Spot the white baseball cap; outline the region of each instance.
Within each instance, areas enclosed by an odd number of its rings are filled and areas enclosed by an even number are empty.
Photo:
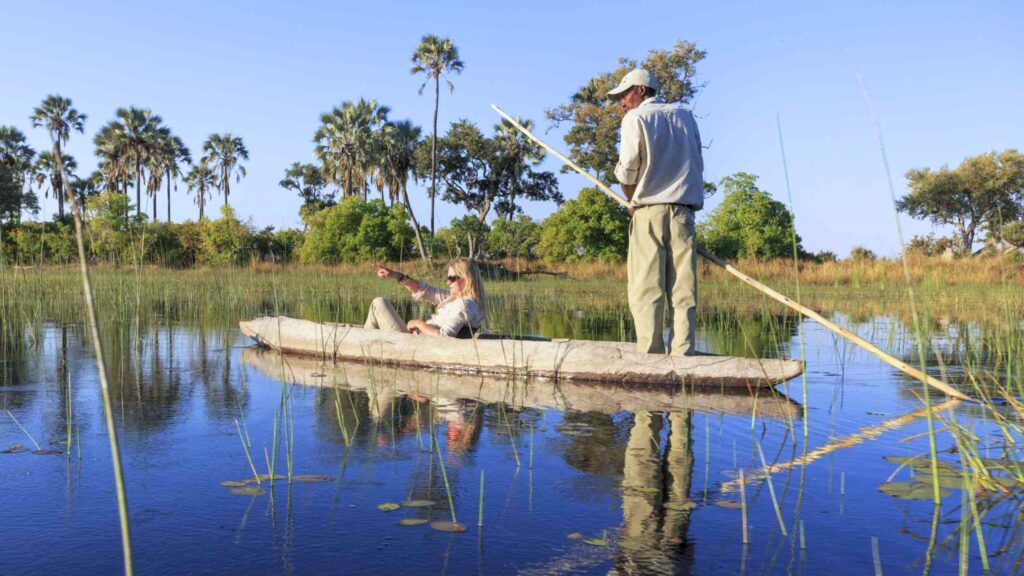
[[[631,71],[626,74],[615,88],[607,92],[607,96],[616,97],[622,94],[634,86],[643,86],[651,88],[653,90],[657,90],[658,84],[656,77],[648,71],[644,69],[639,68]]]

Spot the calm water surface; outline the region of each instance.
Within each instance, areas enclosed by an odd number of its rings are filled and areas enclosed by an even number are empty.
[[[750,544],[743,546],[738,471],[755,477],[763,463],[785,463],[838,439],[922,408],[911,383],[890,368],[807,322],[807,445],[800,379],[756,398],[681,391],[631,391],[536,382],[518,383],[399,371],[367,365],[324,365],[252,349],[235,329],[180,325],[141,327],[141,338],[125,337],[109,344],[138,574],[314,573],[587,574],[623,573],[740,574],[874,574],[873,538],[884,574],[956,573],[960,558],[962,492],[952,490],[937,513],[935,546],[928,546],[935,516],[931,502],[896,499],[877,490],[886,479],[910,480],[912,471],[882,458],[927,453],[926,420],[917,418],[771,475],[746,484]],[[66,451],[70,454],[0,453],[0,504],[5,532],[0,574],[111,574],[122,569],[117,508],[95,365],[79,326],[48,325],[26,333],[22,350],[4,354],[0,392],[0,449],[14,445]],[[757,334],[741,329],[700,335],[701,347],[718,352],[800,356],[796,325]],[[1021,558],[1018,504],[989,510],[983,528],[994,573],[1014,573]],[[324,483],[262,483],[262,494],[236,494],[220,483],[253,477],[242,438],[258,471],[266,474],[283,395],[287,394],[287,434],[280,428],[275,471],[287,474],[286,440],[291,444],[293,474],[329,476]],[[450,520],[453,513],[468,530],[455,534],[398,523],[403,519]],[[895,329],[882,317],[859,328],[882,343]],[[981,417],[960,406],[956,413],[984,439],[991,430]],[[378,504],[411,500],[433,500],[433,506],[379,511]],[[591,337],[615,338],[615,311],[596,327]],[[970,572],[980,572],[980,559],[971,527]],[[575,537],[606,539],[607,545],[588,545]],[[482,528],[479,524],[481,477],[484,483]],[[72,443],[66,446],[69,399]],[[430,449],[435,437],[442,456]]]

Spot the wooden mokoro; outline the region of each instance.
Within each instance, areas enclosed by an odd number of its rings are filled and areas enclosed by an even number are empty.
[[[636,353],[635,344],[562,339],[548,341],[501,339],[459,339],[375,330],[339,323],[321,323],[284,317],[262,317],[240,323],[241,331],[259,343],[286,353],[308,355],[331,360],[372,360],[378,363],[416,369],[429,369],[447,372],[491,376],[610,382],[628,384],[657,384],[677,387],[722,389],[727,388],[750,389],[775,385],[798,376],[802,370],[802,362],[780,359],[754,359],[709,355],[677,356]]]
[[[731,390],[717,392],[704,389],[688,390],[658,385],[630,385],[596,382],[555,381],[543,379],[520,381],[503,378],[486,378],[464,374],[447,374],[442,376],[426,371],[379,365],[373,362],[337,362],[306,356],[285,355],[259,346],[242,350],[242,361],[272,379],[300,385],[363,391],[371,396],[370,406],[383,413],[396,397],[413,394],[425,398],[470,399],[485,403],[502,403],[514,408],[554,409],[565,411],[614,413],[643,411],[658,412],[697,411],[702,412],[747,415],[790,421],[802,417],[802,406],[775,390]]]

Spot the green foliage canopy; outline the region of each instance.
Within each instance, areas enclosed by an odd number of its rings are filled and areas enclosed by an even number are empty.
[[[299,253],[301,261],[309,263],[331,263],[365,261],[397,261],[410,254],[414,232],[408,222],[408,215],[400,204],[389,209],[383,201],[375,199],[365,203],[359,196],[349,196],[336,205],[318,212],[310,217],[307,233]]]
[[[910,190],[897,204],[897,209],[915,218],[926,219],[935,224],[953,226],[959,237],[958,248],[961,253],[971,253],[977,233],[984,228],[998,236],[999,230],[1005,223],[1013,221],[1024,215],[1024,156],[1012,148],[999,153],[993,152],[967,158],[953,170],[945,166],[935,170],[927,168],[909,170],[906,174]]]
[[[655,75],[659,83],[659,96],[667,102],[689,102],[700,87],[693,82],[697,65],[707,54],[691,42],[679,41],[671,50],[651,50],[642,62],[628,58],[619,58],[618,65],[614,70],[594,76],[572,96],[569,102],[545,111],[548,118],[558,124],[565,122],[572,124],[564,139],[570,150],[570,157],[581,167],[595,171],[598,177],[606,181],[615,181],[613,172],[618,160],[619,129],[625,110],[607,97],[607,91],[615,87],[624,75],[634,68],[643,67]]]
[[[537,251],[540,257],[549,261],[587,261],[591,260],[614,261],[624,258],[628,248],[629,214],[624,208],[596,188],[589,187],[581,190],[577,198],[566,202],[542,223]]]
[[[725,191],[722,201],[710,214],[706,221],[698,225],[699,243],[714,254],[724,259],[753,258],[763,260],[793,256],[794,218],[785,205],[771,198],[769,194],[756,186],[757,176],[742,171],[722,179],[720,185]],[[797,234],[796,239],[798,253],[803,254],[800,238]]]

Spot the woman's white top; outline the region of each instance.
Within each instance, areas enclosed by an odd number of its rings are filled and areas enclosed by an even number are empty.
[[[472,330],[479,330],[482,322],[481,311],[475,299],[462,297],[452,296],[450,292],[419,282],[420,290],[412,294],[414,301],[427,301],[437,307],[433,315],[426,322],[439,329],[442,336],[455,337],[466,325],[470,326]]]

